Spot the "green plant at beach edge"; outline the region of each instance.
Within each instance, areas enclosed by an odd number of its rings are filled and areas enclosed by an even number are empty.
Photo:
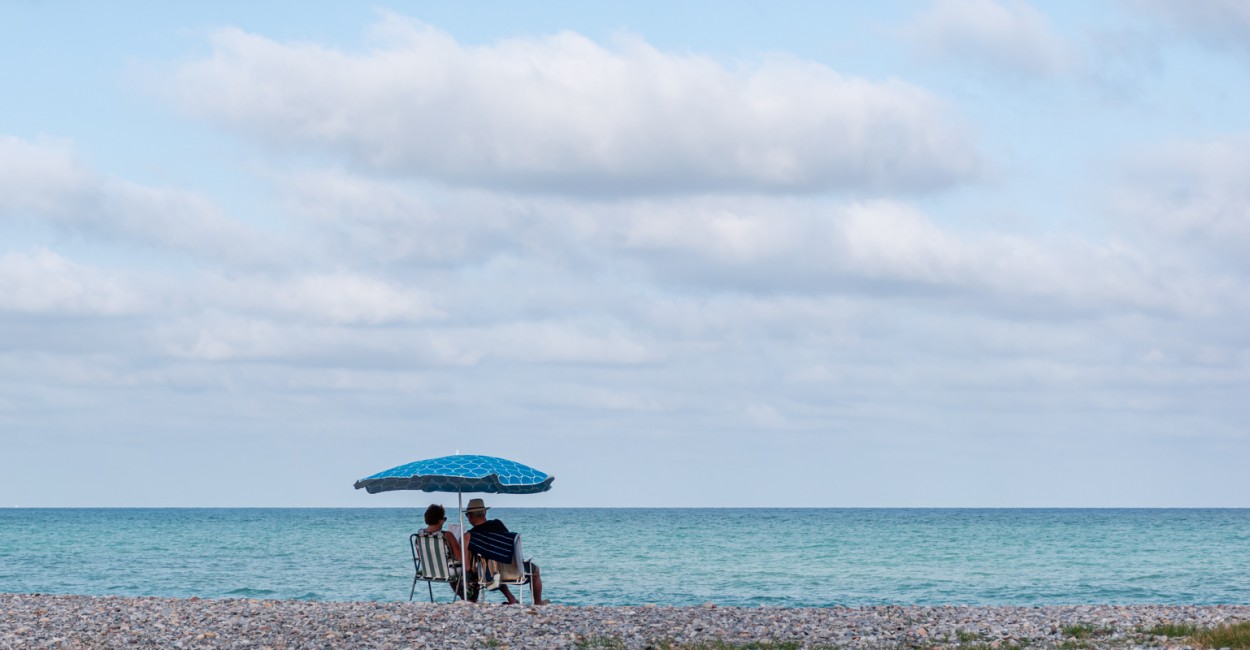
[[[1163,623],[1139,630],[1143,634],[1153,636],[1162,636],[1171,639],[1188,639],[1194,646],[1202,648],[1222,648],[1250,650],[1250,621],[1222,625],[1217,627],[1206,628],[1187,623]]]
[[[1198,646],[1211,648],[1250,649],[1250,621],[1223,625],[1217,627],[1198,630],[1190,637]]]
[[[1079,640],[1087,639],[1093,636],[1101,635],[1110,632],[1108,629],[1084,623],[1072,625],[1061,628],[1063,633],[1066,637],[1072,637]]]
[[[1140,630],[1145,634],[1155,636],[1163,636],[1171,638],[1182,638],[1189,637],[1199,632],[1204,629],[1192,624],[1180,623],[1162,623],[1151,628]]]
[[[1182,623],[1163,623],[1150,628],[1137,629],[1138,633],[1151,636],[1163,636],[1174,639],[1188,638],[1195,647],[1217,649],[1250,650],[1250,621],[1208,628]],[[670,640],[657,640],[646,643],[647,650],[799,650],[805,647],[800,641],[758,641],[737,643],[723,640],[688,642],[678,642]],[[1043,646],[1063,650],[1079,650],[1103,647],[1111,640],[1103,638],[1115,629],[1082,623],[1061,628],[1067,640],[1056,646],[1047,644]],[[1023,650],[1031,646],[1012,643],[1000,643],[996,649],[983,634],[967,630],[956,630],[960,650]],[[587,649],[623,650],[630,647],[621,637],[588,637],[578,641],[575,647]],[[1131,641],[1122,638],[1114,647],[1126,647]],[[831,649],[837,646],[813,646],[812,650]],[[902,645],[898,647],[917,647]]]
[[[962,629],[956,630],[956,637],[960,643],[969,643],[982,640],[986,638],[983,633]]]
[[[984,633],[963,629],[957,629],[955,635],[961,650],[1024,650],[1025,646],[1020,645],[1013,643],[1005,643],[1001,642],[995,647]]]

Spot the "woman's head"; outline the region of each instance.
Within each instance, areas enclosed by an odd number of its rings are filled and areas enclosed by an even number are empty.
[[[431,504],[425,512],[424,517],[425,523],[432,526],[440,523],[446,519],[445,509],[440,504]]]

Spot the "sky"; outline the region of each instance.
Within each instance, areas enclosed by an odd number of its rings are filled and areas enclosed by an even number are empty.
[[[556,475],[552,491],[487,499],[508,507],[1250,507],[1250,18],[1250,5],[1236,0],[769,2],[337,2],[97,3],[24,0],[0,6],[0,507],[419,507],[455,496],[354,491],[354,480],[412,460],[465,452],[509,457]]]

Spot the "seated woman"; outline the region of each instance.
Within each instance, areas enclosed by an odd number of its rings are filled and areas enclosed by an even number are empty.
[[[442,530],[447,518],[444,507],[438,504],[432,504],[425,510],[424,519],[427,526],[423,531],[427,534],[435,535],[441,532],[445,542],[449,563],[454,569],[451,584],[456,596],[461,596],[459,581],[460,573],[458,568],[462,566],[460,545],[455,535],[449,531]],[[474,600],[477,585],[469,584],[470,600]]]

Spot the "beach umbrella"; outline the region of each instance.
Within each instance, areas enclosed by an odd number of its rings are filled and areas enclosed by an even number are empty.
[[[533,494],[549,490],[554,479],[551,475],[515,461],[491,456],[457,454],[412,462],[389,469],[356,481],[354,487],[372,493],[400,490],[417,490],[427,492],[456,492],[458,496],[458,511],[461,530],[460,541],[462,561],[467,558],[464,538],[463,493]],[[464,566],[465,576],[461,581],[462,597],[466,597],[468,566]]]

